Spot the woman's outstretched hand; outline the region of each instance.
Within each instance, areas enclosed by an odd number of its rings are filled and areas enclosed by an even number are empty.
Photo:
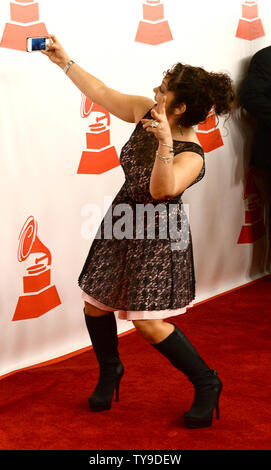
[[[143,127],[146,131],[151,133],[155,135],[158,141],[162,143],[172,143],[172,138],[170,126],[167,118],[166,111],[166,96],[162,96],[155,107],[151,110],[151,114],[154,119],[143,119],[141,120]],[[152,127],[152,124],[155,120],[158,124],[157,127]]]
[[[62,68],[64,68],[67,63],[69,62],[70,58],[58,40],[55,35],[48,35],[49,40],[50,38],[50,42],[49,49],[46,51],[42,50],[41,52],[45,55],[47,55],[51,61],[57,65]]]

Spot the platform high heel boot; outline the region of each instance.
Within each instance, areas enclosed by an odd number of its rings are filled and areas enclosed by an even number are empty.
[[[175,329],[166,339],[159,343],[152,345],[161,353],[179,370],[183,372],[192,383],[195,389],[194,400],[191,409],[184,413],[184,420],[187,427],[192,428],[201,428],[211,426],[214,408],[216,411],[216,416],[219,420],[219,399],[222,388],[222,383],[218,377],[216,371],[209,368],[189,341],[175,324]]]
[[[124,373],[124,368],[122,363],[119,358],[117,328],[114,312],[98,317],[86,315],[84,310],[86,324],[88,329],[94,351],[99,364],[99,379],[94,391],[88,400],[91,411],[103,411],[111,408],[114,391],[116,389],[116,401],[119,401],[119,391],[120,381]]]

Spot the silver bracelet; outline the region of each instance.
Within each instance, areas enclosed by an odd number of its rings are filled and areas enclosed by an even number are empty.
[[[66,75],[68,71],[70,69],[71,65],[75,63],[73,60],[70,60],[66,65],[63,70]]]
[[[173,147],[167,144],[159,142],[160,145],[165,146],[169,148],[170,148],[170,152],[174,152],[174,151]]]
[[[173,155],[170,157],[166,157],[159,154],[157,150],[156,152],[156,157],[158,157],[158,158],[166,163],[168,163],[172,161],[174,157],[174,155]]]

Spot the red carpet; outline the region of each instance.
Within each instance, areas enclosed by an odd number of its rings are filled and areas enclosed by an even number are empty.
[[[135,332],[120,337],[119,348],[126,370],[120,389],[120,403],[114,402],[111,410],[98,413],[89,412],[87,399],[96,384],[98,371],[93,351],[88,351],[59,363],[18,372],[3,379],[0,383],[1,391],[0,414],[0,449],[5,450],[82,450],[130,450],[216,450],[271,450],[270,400],[271,392],[270,376],[271,354],[270,342],[271,290],[271,281],[270,277],[243,288],[219,297],[195,307],[188,313],[174,320],[195,346],[211,368],[217,368],[224,385],[220,401],[221,421],[214,419],[212,427],[198,430],[189,430],[184,427],[182,413],[190,407],[193,397],[193,389],[187,379]]]

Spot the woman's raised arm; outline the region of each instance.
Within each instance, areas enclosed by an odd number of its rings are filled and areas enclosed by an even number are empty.
[[[154,102],[149,98],[141,96],[125,94],[108,87],[102,81],[81,68],[78,64],[74,63],[68,70],[67,75],[82,93],[94,102],[104,108],[110,113],[123,120],[129,122],[137,123],[148,110],[153,106]],[[64,70],[65,67],[70,60],[70,58],[54,34],[47,36],[51,39],[51,43],[47,51],[40,51],[44,54],[48,56],[50,60]]]

